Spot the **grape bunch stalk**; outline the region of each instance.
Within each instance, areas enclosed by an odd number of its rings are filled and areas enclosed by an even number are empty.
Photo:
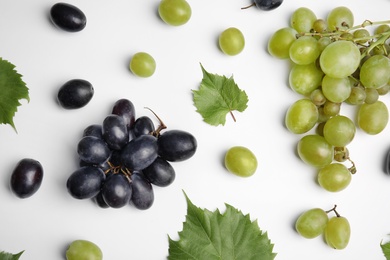
[[[158,120],[160,125],[156,128],[151,118],[147,116],[135,117],[135,107],[129,99],[118,99],[113,106],[111,114],[107,115],[101,124],[92,124],[85,128],[82,136],[77,145],[77,151],[79,159],[79,168],[70,175],[67,181],[67,189],[71,196],[79,200],[92,199],[102,208],[121,208],[129,204],[138,209],[147,209],[151,207],[154,201],[153,185],[161,187],[165,187],[173,183],[176,173],[171,163],[187,160],[195,154],[197,147],[197,141],[193,135],[185,131],[179,130],[166,130],[167,126],[162,121],[153,111],[149,109]]]
[[[289,25],[274,32],[268,41],[268,52],[275,58],[288,60],[292,63],[288,78],[289,86],[294,92],[300,94],[301,98],[290,105],[285,115],[285,126],[291,133],[300,135],[300,139],[297,145],[297,151],[300,159],[305,163],[316,168],[318,172],[317,179],[320,186],[329,192],[338,192],[345,189],[351,182],[351,176],[357,172],[357,167],[350,157],[348,146],[354,139],[357,128],[370,135],[380,134],[385,128],[389,119],[389,113],[386,104],[379,99],[390,91],[390,48],[389,44],[390,32],[390,21],[384,21],[374,22],[367,20],[360,24],[354,26],[354,15],[348,7],[340,6],[331,10],[325,19],[318,18],[313,11],[305,7],[298,8],[291,15]],[[341,112],[344,106],[356,107],[357,115],[350,118]]]

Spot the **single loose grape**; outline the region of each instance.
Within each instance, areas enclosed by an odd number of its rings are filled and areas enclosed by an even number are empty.
[[[332,145],[338,147],[344,147],[348,145],[352,141],[354,137],[356,132],[356,128],[354,122],[346,116],[338,115],[332,117],[325,123],[323,131],[324,136],[327,142]]]
[[[69,246],[66,252],[66,259],[69,260],[102,260],[103,258],[103,254],[101,250],[97,245],[90,241],[84,240],[74,240]]]
[[[342,249],[346,248],[349,242],[350,238],[351,230],[349,222],[346,218],[341,216],[336,216],[338,217],[332,217],[328,222],[325,228],[324,233],[325,239],[328,245],[336,249]]]
[[[241,177],[247,177],[251,176],[255,173],[258,164],[256,156],[248,148],[241,146],[235,146],[226,151],[224,162],[225,162],[225,166],[229,172]]]
[[[382,101],[378,101],[372,104],[364,104],[360,106],[358,113],[358,117],[357,119],[359,127],[365,132],[372,135],[378,134],[383,131],[387,124],[389,119],[389,113],[386,105]]]
[[[309,134],[311,135],[306,135],[301,138],[297,146],[297,150],[298,154],[302,161],[309,165],[319,168],[321,168],[329,164],[333,161],[334,151],[333,146],[329,144],[323,136],[318,135],[314,134]]]
[[[219,37],[219,46],[220,48],[225,54],[233,56],[238,54],[244,49],[245,45],[245,40],[244,36],[240,30],[234,27],[230,27],[222,32]]]
[[[340,163],[332,163],[328,165],[327,165],[319,170],[317,177],[318,182],[322,188],[323,187],[326,190],[332,192],[338,192],[345,189],[350,183],[352,178],[351,173],[346,166]]]
[[[158,12],[161,19],[166,23],[170,25],[177,26],[183,25],[187,23],[191,17],[192,13],[191,7],[187,1],[183,0],[161,0],[161,1],[158,8]]]
[[[317,237],[322,234],[328,222],[328,218],[327,213],[323,210],[319,208],[314,208],[304,212],[300,215],[296,221],[295,226],[296,231],[302,236],[309,239]]]
[[[130,62],[130,69],[133,73],[134,74],[140,77],[149,77],[153,75],[155,71],[156,67],[156,63],[153,57],[149,54],[145,52],[139,52],[135,54],[134,54]]]
[[[306,132],[312,129],[317,122],[319,116],[317,107],[311,100],[307,99],[300,99],[292,104],[287,111],[285,118],[285,125],[289,131],[295,134],[301,134]]]
[[[294,29],[290,27],[285,27],[276,31],[271,37],[268,42],[267,49],[268,47],[268,52],[274,57],[281,59],[285,59],[289,58],[289,49],[291,45],[296,39],[297,31]]]

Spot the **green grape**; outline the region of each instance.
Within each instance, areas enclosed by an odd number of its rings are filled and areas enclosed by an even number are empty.
[[[352,27],[354,23],[354,17],[352,11],[348,8],[343,6],[339,6],[331,10],[327,17],[327,26],[329,31],[343,30],[348,29]]]
[[[324,106],[320,106],[319,108],[318,106],[318,111],[319,115],[318,122],[321,123],[325,123],[331,116],[325,114],[324,111]]]
[[[352,141],[354,137],[356,132],[356,128],[354,122],[346,116],[338,115],[332,117],[325,123],[324,130],[324,137],[328,143],[334,146],[339,147],[343,147],[347,145]]]
[[[377,89],[371,88],[365,88],[366,95],[365,102],[365,103],[370,104],[372,104],[376,102],[377,100],[378,102],[379,97],[379,93]]]
[[[362,44],[366,43],[369,39],[370,35],[370,32],[366,29],[358,29],[353,32],[353,37],[356,41],[358,43]]]
[[[269,53],[274,57],[281,59],[285,59],[289,58],[289,50],[291,45],[296,39],[297,31],[292,28],[288,27],[286,27],[278,30],[272,35],[268,42],[267,48]]]
[[[359,105],[363,104],[366,98],[366,93],[364,88],[360,86],[356,86],[358,87],[354,87],[351,89],[351,93],[349,97],[347,98],[346,103],[348,103],[352,105]]]
[[[374,31],[374,34],[381,34],[386,32],[390,30],[390,26],[387,24],[383,24],[378,26],[377,26]]]
[[[161,0],[158,7],[158,12],[161,19],[166,23],[173,26],[179,26],[187,23],[191,17],[192,12],[191,7],[186,0]]]
[[[103,259],[103,255],[101,249],[95,244],[89,241],[85,240],[74,240],[69,246],[66,252],[66,259],[69,260],[101,260]]]
[[[318,88],[321,84],[322,78],[324,74],[317,66],[315,63],[313,63],[306,65],[299,65],[295,64],[290,71],[289,76],[289,84],[292,90],[293,90],[297,93],[305,96],[310,94],[313,91]]]
[[[301,36],[291,44],[289,51],[289,56],[292,61],[296,64],[302,65],[306,65],[312,63],[314,63],[319,56],[320,55],[320,51],[319,46],[317,41],[314,37],[310,36]]]
[[[385,94],[389,93],[390,89],[390,85],[388,82],[387,84],[377,89],[376,89],[379,95],[387,95]]]
[[[305,238],[311,239],[317,237],[323,233],[329,219],[327,213],[323,210],[319,208],[314,208],[304,212],[300,215],[296,221],[295,226],[296,231],[302,236]]]
[[[313,26],[313,30],[316,32],[320,33],[325,32],[327,28],[327,24],[325,20],[323,19],[316,19],[318,20],[314,21]]]
[[[340,216],[337,216],[330,218],[324,230],[324,234],[325,238],[327,244],[333,248],[338,249],[342,249],[346,248],[349,242],[350,238],[351,230],[349,222],[345,217]]]
[[[258,164],[256,156],[249,149],[245,147],[239,146],[232,147],[226,152],[224,162],[225,162],[225,166],[229,172],[241,177],[247,177],[251,176],[255,173]]]
[[[226,54],[231,56],[239,54],[244,48],[245,44],[245,40],[244,36],[240,30],[236,28],[232,27],[230,27],[222,32],[219,37],[219,45],[222,52]]]
[[[363,131],[369,134],[374,135],[378,134],[383,131],[387,124],[389,119],[389,113],[386,105],[382,101],[378,101],[372,104],[364,104],[360,106],[357,119],[358,125]]]
[[[318,88],[311,92],[310,97],[311,101],[317,106],[319,106],[323,105],[326,101],[327,100],[322,91],[320,88]]]
[[[390,59],[385,56],[381,55],[374,55],[367,59],[363,64],[360,69],[360,80],[363,85],[367,88],[373,88],[377,89],[385,85],[389,82],[390,78]]]
[[[321,187],[328,191],[333,192],[338,192],[345,189],[350,183],[352,178],[351,173],[346,166],[340,163],[332,163],[328,165],[327,165],[319,170],[317,177],[318,182]]]
[[[360,59],[361,55],[359,49],[356,44],[350,41],[339,40],[331,43],[324,49],[320,57],[320,64],[321,68],[325,74],[331,77],[336,78],[344,78],[349,76],[354,73],[360,64]]]
[[[134,54],[130,62],[130,66],[129,66],[132,73],[140,77],[149,77],[153,75],[155,71],[156,67],[156,63],[154,59],[150,54],[143,52],[139,52],[135,54]]]
[[[321,53],[331,42],[332,44],[332,41],[330,37],[320,37],[322,38],[318,39],[318,45]]]
[[[313,11],[305,7],[300,7],[294,11],[290,19],[290,23],[291,27],[295,29],[298,33],[306,32],[310,32],[310,31],[313,27],[313,23],[317,20],[316,16]]]
[[[307,99],[300,99],[292,104],[287,111],[285,119],[285,125],[289,131],[295,134],[300,134],[305,133],[310,130],[314,127],[318,120],[318,111],[317,107],[311,100]]]
[[[324,137],[316,134],[312,134],[310,135],[306,135],[302,137],[298,143],[297,150],[298,154],[302,161],[309,165],[319,168],[321,168],[331,163],[333,159],[334,154],[334,150],[332,146],[326,141]]]
[[[349,150],[345,147],[335,147],[334,150],[334,160],[336,160],[338,162],[345,162],[349,157]]]
[[[324,105],[323,106],[323,111],[324,115],[328,116],[329,117],[335,116],[339,114],[341,107],[341,103],[335,103],[330,101],[326,101]]]
[[[349,78],[345,77],[346,78],[333,78],[327,75],[325,75],[322,80],[322,91],[325,97],[330,101],[335,103],[339,103],[345,101],[350,95],[352,87]]]

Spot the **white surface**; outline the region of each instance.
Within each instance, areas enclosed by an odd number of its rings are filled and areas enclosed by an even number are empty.
[[[186,206],[182,190],[186,192],[194,204],[203,208],[224,210],[224,202],[236,207],[258,220],[260,228],[268,233],[280,260],[302,259],[307,260],[384,259],[379,244],[390,230],[390,177],[383,172],[384,157],[390,146],[390,127],[377,136],[368,136],[359,130],[349,150],[359,170],[347,190],[334,194],[324,191],[314,182],[315,172],[297,158],[294,151],[299,137],[289,133],[283,126],[284,114],[288,106],[298,98],[287,86],[288,65],[286,61],[276,60],[266,53],[266,44],[269,36],[278,29],[287,25],[292,11],[301,6],[309,7],[322,19],[334,7],[345,4],[354,12],[356,24],[368,19],[377,21],[388,19],[389,0],[372,0],[368,5],[365,1],[347,0],[314,1],[310,0],[285,0],[282,6],[270,13],[254,8],[243,10],[239,8],[250,4],[250,0],[189,0],[193,13],[190,21],[182,27],[172,27],[162,23],[157,14],[158,0],[152,1],[118,0],[68,1],[84,11],[88,19],[86,28],[78,33],[68,33],[55,28],[48,18],[49,9],[56,2],[48,0],[31,1],[0,1],[0,56],[14,64],[30,89],[30,103],[23,101],[15,117],[18,134],[8,125],[0,125],[0,216],[0,250],[16,253],[25,249],[22,260],[51,259],[65,259],[64,252],[68,244],[74,239],[88,239],[100,245],[106,260],[144,259],[153,260],[165,259],[168,254],[168,235],[176,239],[185,218]],[[84,128],[90,124],[102,122],[116,100],[124,97],[130,99],[135,105],[138,115],[152,115],[142,107],[152,107],[171,129],[182,129],[193,133],[199,142],[196,155],[188,161],[174,164],[177,175],[175,182],[167,188],[155,188],[155,202],[151,209],[142,212],[129,206],[121,209],[100,209],[90,201],[78,201],[69,195],[65,186],[67,178],[77,168],[75,148]],[[242,113],[236,113],[236,124],[228,116],[226,126],[212,127],[203,122],[192,103],[191,89],[197,89],[202,77],[200,63],[210,72],[228,76],[233,75],[236,82],[249,96],[248,109]],[[336,203],[340,212],[349,219],[352,230],[350,243],[346,249],[337,251],[327,247],[321,238],[310,240],[301,238],[293,229],[295,219],[303,211],[312,207],[331,208]],[[8,185],[11,172],[16,163],[26,157],[37,159],[43,164],[45,175],[41,188],[33,197],[23,200],[16,198],[11,192]],[[83,78],[94,84],[95,94],[91,102],[83,109],[68,111],[60,108],[54,99],[58,89],[65,81],[74,78]],[[246,179],[231,175],[223,168],[222,159],[226,150],[235,145],[247,146],[256,154],[259,164],[257,174]],[[242,53],[234,57],[223,55],[217,47],[218,33],[231,26],[239,27],[246,39],[246,47]],[[128,63],[132,55],[139,51],[149,52],[157,61],[157,70],[151,78],[143,79],[135,77],[128,69]],[[390,105],[389,95],[380,99]],[[352,111],[343,110],[344,115]]]

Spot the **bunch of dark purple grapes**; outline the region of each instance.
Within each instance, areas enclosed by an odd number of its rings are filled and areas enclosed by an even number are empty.
[[[84,130],[83,135],[77,146],[77,150],[80,161],[80,167],[70,175],[67,181],[67,188],[72,197],[79,199],[93,199],[101,208],[120,208],[130,204],[139,209],[149,209],[154,201],[153,185],[165,187],[171,184],[175,178],[175,171],[170,162],[179,162],[190,158],[195,154],[197,147],[197,142],[194,136],[187,132],[179,130],[166,130],[166,126],[158,116],[151,110],[160,123],[157,128],[149,116],[136,117],[133,103],[127,99],[121,99],[115,102],[111,112],[101,124],[90,125]]]

